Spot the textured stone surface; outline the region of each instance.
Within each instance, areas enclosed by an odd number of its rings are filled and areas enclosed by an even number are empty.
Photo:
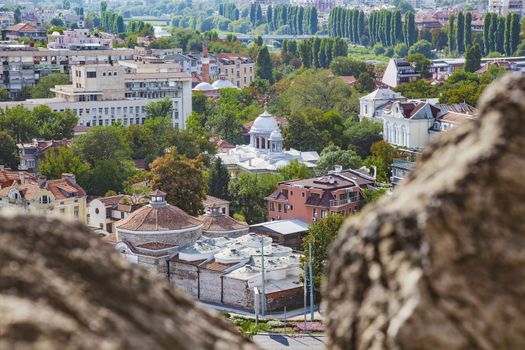
[[[30,216],[16,216],[8,218],[0,215],[0,349],[100,349],[104,350],[123,349],[256,349],[255,345],[243,337],[225,320],[198,306],[186,296],[170,287],[168,283],[160,278],[126,262],[108,245],[102,242],[86,228],[79,225]]]
[[[478,121],[458,127],[435,140],[426,149],[414,172],[392,197],[384,198],[345,226],[332,251],[325,288],[329,338],[328,347],[332,349],[434,349],[525,349],[525,79],[518,76],[508,76],[490,88],[481,100],[481,115]]]

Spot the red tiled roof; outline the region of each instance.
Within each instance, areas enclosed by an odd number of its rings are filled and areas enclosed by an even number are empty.
[[[200,264],[199,267],[203,268],[204,269],[213,271],[220,272],[224,271],[233,266],[237,264],[227,264],[216,262],[215,260],[210,262]]]
[[[142,248],[152,250],[160,250],[170,248],[172,248],[176,246],[174,245],[161,242],[148,242],[137,246],[138,248]]]
[[[53,194],[56,199],[65,199],[71,197],[76,197],[78,198],[86,196],[85,192],[78,184],[74,183],[67,179],[58,179],[56,180],[48,180],[45,185],[45,188]]]
[[[28,23],[19,23],[8,27],[5,29],[6,31],[19,32],[43,32],[43,31]]]
[[[346,84],[351,85],[355,84],[356,80],[357,81],[355,77],[353,76],[340,76],[339,78],[345,82]]]
[[[179,208],[168,204],[158,207],[154,207],[150,205],[145,206],[132,213],[126,218],[116,224],[118,228],[133,231],[168,231],[195,228],[202,224],[199,220],[189,215]]]
[[[224,232],[244,230],[248,230],[249,226],[247,223],[238,221],[226,215],[217,213],[212,213],[204,215],[199,218],[203,223],[203,227],[202,229],[204,233],[209,232]]]

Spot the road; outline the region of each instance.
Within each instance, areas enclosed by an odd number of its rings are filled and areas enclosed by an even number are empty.
[[[260,334],[253,337],[253,341],[262,349],[269,350],[279,350],[283,349],[290,350],[325,350],[325,336],[285,336],[281,334]]]

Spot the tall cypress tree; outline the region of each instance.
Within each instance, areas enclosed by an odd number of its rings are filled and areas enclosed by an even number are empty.
[[[255,67],[255,72],[257,77],[259,78],[268,80],[272,85],[273,81],[272,70],[272,65],[271,60],[267,46],[263,46],[259,51],[257,57]]]
[[[448,44],[449,52],[452,56],[456,50],[455,43],[456,42],[455,37],[455,18],[454,14],[449,16],[448,27]]]
[[[472,14],[469,12],[467,12],[465,17],[464,32],[464,48],[467,49],[471,46],[472,42]]]
[[[481,50],[478,44],[477,44],[470,46],[467,50],[465,57],[465,63],[464,70],[468,72],[473,72],[477,71],[480,67],[481,59]]]
[[[512,55],[510,43],[511,41],[511,16],[510,14],[505,17],[505,23],[504,42],[504,47],[505,53],[508,57]]]
[[[511,20],[511,31],[510,50],[511,54],[514,54],[520,41],[520,16],[514,13],[510,15],[512,16]]]
[[[457,19],[456,41],[456,47],[459,55],[463,54],[465,49],[464,44],[464,36],[465,22],[465,18],[463,12],[459,12]]]
[[[318,30],[318,26],[317,9],[314,7],[313,6],[310,10],[309,30],[311,35],[315,35],[316,34]]]
[[[497,28],[496,38],[495,43],[496,48],[495,46],[496,51],[501,53],[504,54],[505,52],[504,38],[505,30],[505,25],[506,21],[504,17],[498,17]]]
[[[230,179],[229,173],[226,167],[222,163],[221,159],[218,157],[212,164],[209,171],[209,194],[216,197],[227,200],[228,198],[228,187]]]
[[[402,27],[401,14],[399,10],[395,10],[392,15],[391,22],[391,43],[392,45],[396,45],[397,43],[402,42]]]
[[[320,49],[321,41],[319,37],[315,37],[313,40],[312,47],[312,64],[314,68],[318,68],[320,67],[319,60],[319,53]]]
[[[326,61],[325,68],[328,68],[330,64],[332,61],[333,57],[332,53],[334,45],[334,40],[336,40],[331,38],[327,38],[322,40],[326,41],[325,48],[325,57]]]
[[[310,42],[310,40],[304,40],[299,43],[299,52],[301,59],[303,67],[307,68],[311,67],[312,63],[312,48]]]
[[[318,57],[319,65],[321,68],[325,68],[327,67],[326,50],[326,39],[322,39],[320,44],[320,48],[318,53]]]
[[[405,15],[405,42],[407,46],[407,47],[411,47],[415,42],[416,35],[415,20],[414,14],[410,11],[408,11]]]
[[[392,11],[385,11],[385,17],[384,21],[385,25],[385,46],[390,46],[392,45],[391,36],[392,38],[391,31]]]
[[[271,5],[269,5],[267,9],[267,23],[271,31],[272,29],[273,31],[273,9]]]
[[[364,33],[365,27],[365,15],[363,11],[361,9],[358,13],[358,28],[357,39],[357,43],[362,43],[361,41]]]
[[[491,19],[490,29],[491,45],[491,51],[496,51],[497,49],[498,28],[498,15],[496,14],[492,14]]]
[[[487,54],[491,51],[491,47],[492,41],[490,37],[490,28],[492,21],[491,19],[492,13],[487,13],[485,16],[484,20],[483,35],[483,41],[485,54]]]

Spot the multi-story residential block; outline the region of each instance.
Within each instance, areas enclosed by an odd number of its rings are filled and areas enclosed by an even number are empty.
[[[152,101],[170,97],[172,104],[172,120],[175,127],[185,128],[186,117],[191,113],[191,76],[185,73],[131,73],[125,74],[124,66],[111,64],[103,64],[101,65],[89,65],[73,66],[71,70],[72,84],[56,86],[52,90],[57,97],[48,99],[35,99],[18,102],[6,102],[0,103],[0,108],[8,108],[18,104],[22,104],[31,109],[40,105],[47,105],[54,111],[63,111],[70,108],[79,118],[79,125],[87,126],[104,125],[110,125],[118,121],[124,125],[143,124],[146,118],[146,106]]]
[[[74,175],[70,174],[63,174],[61,179],[51,180],[47,180],[42,177],[37,178],[26,172],[16,172],[4,169],[0,171],[0,209],[5,208],[17,208],[45,215],[56,215],[63,219],[78,221],[85,224],[86,216],[86,193],[76,182]]]
[[[94,228],[101,229],[109,233],[116,233],[114,224],[118,221],[126,218],[133,212],[140,208],[148,202],[142,198],[126,195],[114,195],[116,196],[111,196],[93,199],[92,201],[88,203],[88,211],[86,224]]]
[[[1,11],[0,14],[0,26],[1,28],[5,28],[14,24],[14,13],[11,11]]]
[[[421,78],[421,73],[416,71],[412,65],[406,59],[402,58],[392,58],[389,62],[385,71],[381,82],[393,88],[394,88],[403,83],[408,83],[416,79]]]
[[[299,219],[309,224],[313,222],[324,218],[330,214],[340,214],[346,217],[360,209],[364,203],[363,189],[375,187],[375,174],[370,174],[365,169],[355,170],[351,169],[343,170],[337,165],[336,170],[319,177],[301,180],[280,182],[276,191],[266,198],[268,207],[268,220]]]
[[[250,58],[241,56],[234,54],[220,54],[216,56],[219,76],[224,77],[234,85],[241,88],[249,86],[255,78],[255,62]]]
[[[380,88],[367,95],[360,98],[360,108],[359,119],[362,120],[365,118],[374,119],[381,119],[384,107],[391,105],[393,102],[406,100],[407,99],[400,94],[388,88]]]
[[[516,13],[522,16],[525,10],[523,0],[488,0],[488,11],[491,12],[496,13],[504,16],[510,13]]]
[[[392,175],[391,178],[392,187],[395,188],[415,167],[415,161],[414,157],[408,157],[404,158],[393,159],[391,166]]]
[[[73,30],[64,30],[62,35],[58,32],[53,32],[52,34],[48,34],[48,43],[47,47],[51,49],[60,49],[83,50],[88,50],[109,49],[113,47],[113,37],[102,37],[101,35],[95,34],[91,35],[88,29],[75,29]]]
[[[22,39],[35,40],[46,40],[47,34],[45,30],[32,25],[28,23],[20,23],[10,26],[6,27],[3,31],[3,37],[7,40],[18,40]]]
[[[316,11],[325,12],[329,11],[336,6],[336,1],[334,0],[290,0],[290,5],[293,6],[310,7],[314,7],[318,10]]]
[[[17,144],[20,160],[18,168],[20,170],[26,171],[34,175],[39,174],[39,162],[43,161],[49,152],[58,152],[58,149],[62,147],[69,147],[73,144],[71,140],[50,140],[34,139],[32,143]]]
[[[463,122],[476,118],[477,109],[467,104],[455,104],[451,105],[435,104],[425,101],[415,101],[399,102],[393,103],[390,109],[383,112],[383,134],[384,140],[394,145],[409,149],[422,149],[430,140],[434,135],[453,127]]]
[[[38,49],[29,46],[11,42],[2,42],[0,45],[0,88],[7,89],[10,93],[12,99],[17,99],[24,88],[34,86],[38,80],[52,72],[60,72],[69,73],[71,65],[82,65],[115,63],[121,60],[132,60],[134,56],[134,49],[83,50],[55,49]]]

